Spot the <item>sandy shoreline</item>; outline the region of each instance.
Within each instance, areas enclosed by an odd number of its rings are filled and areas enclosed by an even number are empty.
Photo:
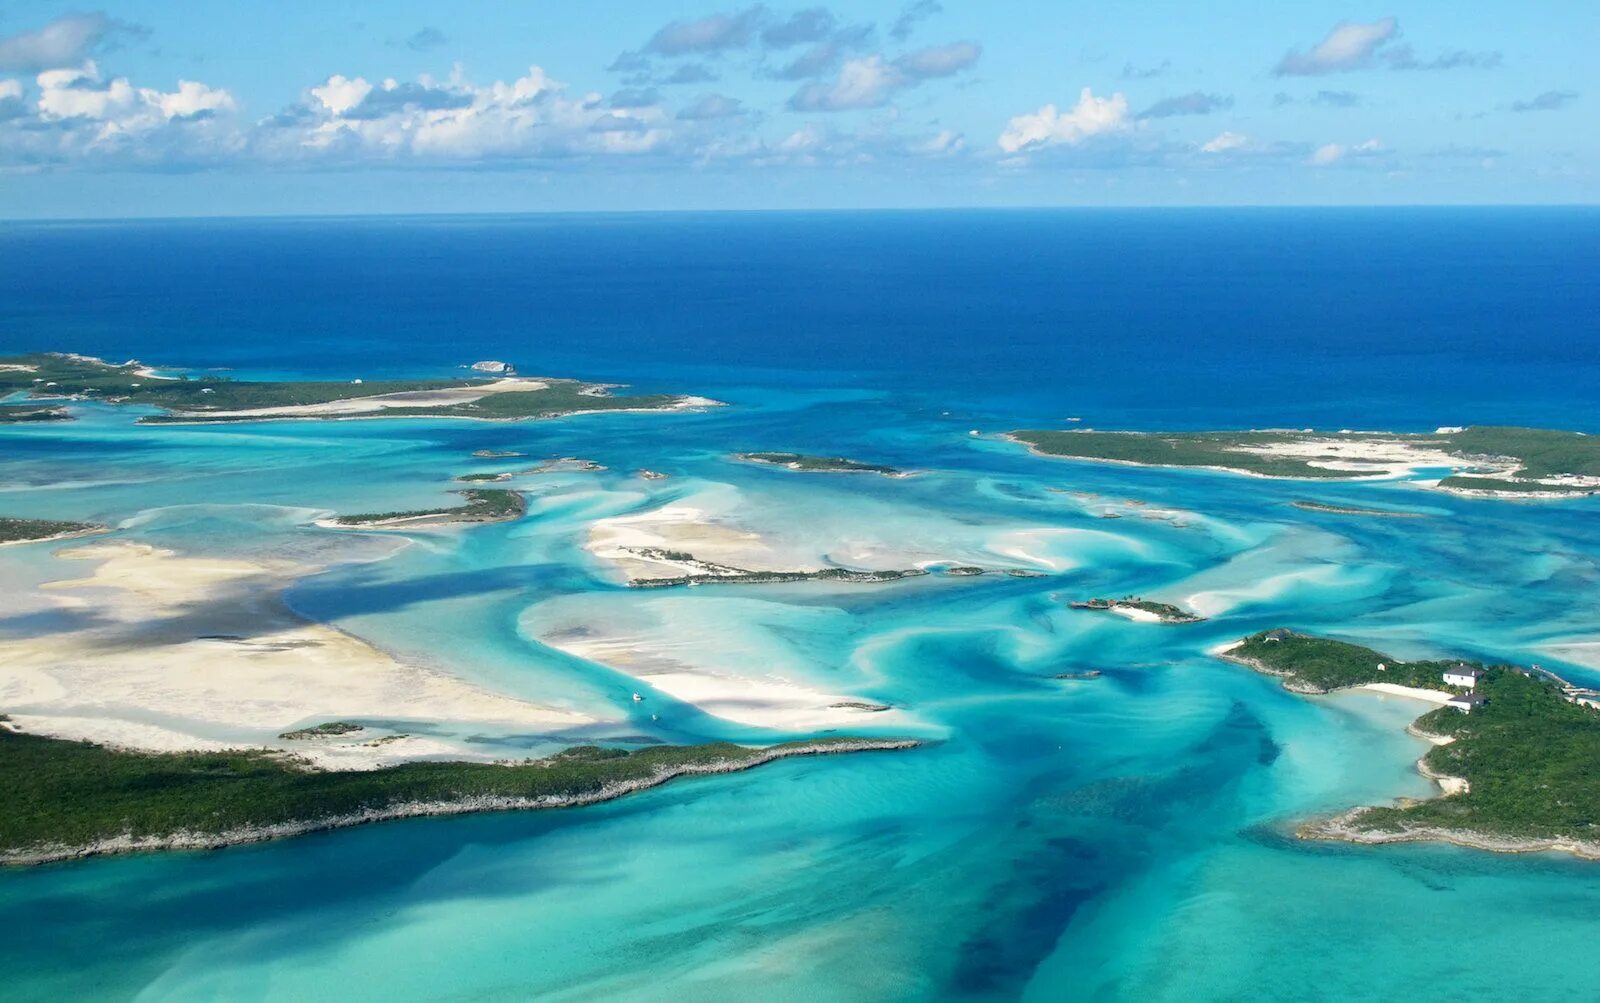
[[[0,865],[32,865],[110,854],[178,849],[215,849],[403,818],[434,817],[489,812],[573,807],[601,803],[664,784],[678,777],[740,772],[783,759],[803,756],[909,749],[923,744],[915,739],[858,739],[770,748],[749,759],[682,764],[658,770],[649,776],[603,786],[596,790],[572,796],[518,797],[480,796],[451,801],[410,802],[325,818],[235,829],[219,833],[182,832],[160,837],[139,838],[124,836],[83,845],[49,845],[0,854]]]
[[[462,759],[494,758],[468,745],[418,736],[373,743],[386,733],[374,729],[343,741],[294,742],[278,739],[281,732],[333,720],[410,722],[426,730],[439,727],[549,733],[594,723],[588,716],[492,692],[443,672],[409,665],[332,626],[310,622],[294,614],[281,600],[283,588],[319,569],[285,562],[187,557],[139,543],[109,542],[62,551],[58,558],[99,562],[89,577],[48,583],[43,590],[82,627],[0,642],[0,703],[15,723],[31,733],[149,751],[176,751],[224,746],[284,749],[340,768],[371,768],[421,755],[453,754]]]

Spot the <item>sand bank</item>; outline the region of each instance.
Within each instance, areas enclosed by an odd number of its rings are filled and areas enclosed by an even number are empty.
[[[378,720],[495,731],[556,731],[592,722],[590,718],[486,690],[440,671],[409,665],[342,631],[297,617],[281,600],[281,591],[295,580],[318,569],[285,561],[190,558],[139,543],[99,543],[61,552],[63,559],[100,562],[89,577],[48,583],[44,589],[76,624],[67,630],[0,642],[0,706],[29,732],[151,751],[216,748],[220,745],[284,748],[345,768],[380,765],[409,757],[451,752],[468,759],[486,758],[481,751],[418,740],[370,744],[376,733],[357,734],[348,741],[291,742],[277,739],[279,732],[331,720]]]

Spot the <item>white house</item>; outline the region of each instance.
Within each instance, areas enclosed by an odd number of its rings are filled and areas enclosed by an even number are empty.
[[[1469,689],[1474,689],[1477,682],[1484,676],[1480,670],[1461,663],[1443,671],[1442,677],[1445,684],[1451,686]]]
[[[1469,714],[1475,709],[1480,708],[1488,701],[1481,695],[1474,693],[1469,693],[1458,695],[1453,695],[1446,701],[1446,705]]]

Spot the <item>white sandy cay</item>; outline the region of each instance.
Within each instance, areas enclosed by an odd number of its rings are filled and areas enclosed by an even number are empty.
[[[876,724],[898,716],[897,712],[865,710],[863,698],[832,694],[794,681],[775,670],[755,668],[740,675],[709,670],[676,657],[677,652],[655,639],[628,634],[600,637],[588,631],[547,635],[541,639],[556,648],[633,676],[642,686],[690,704],[709,715],[742,724],[784,731],[812,731],[864,723]]]
[[[347,399],[308,405],[294,405],[211,412],[206,412],[206,417],[257,416],[344,416],[369,415],[396,408],[439,407],[475,402],[493,394],[544,390],[550,384],[545,380],[511,377],[485,383],[421,391],[410,391]]]
[[[100,562],[88,577],[49,583],[43,587],[69,615],[83,619],[77,629],[0,642],[0,707],[27,732],[155,751],[248,746],[291,749],[324,764],[357,769],[430,754],[486,759],[482,753],[423,736],[398,739],[372,729],[335,739],[279,740],[278,733],[334,720],[379,720],[505,732],[558,730],[590,723],[591,718],[486,690],[440,671],[409,665],[338,629],[299,618],[281,602],[281,591],[295,579],[318,569],[283,561],[194,558],[134,542],[106,542],[60,552],[65,559]]]
[[[598,520],[592,524],[586,547],[593,555],[614,565],[629,579],[642,580],[720,573],[733,574],[739,571],[816,571],[824,565],[793,553],[777,551],[760,533],[719,520],[700,508],[677,503],[641,513]],[[667,554],[690,554],[694,560],[675,559]]]

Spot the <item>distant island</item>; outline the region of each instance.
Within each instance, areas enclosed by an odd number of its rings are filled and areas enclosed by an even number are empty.
[[[261,750],[211,752],[143,753],[20,733],[0,714],[0,786],[7,794],[0,816],[0,864],[32,864],[104,854],[176,848],[215,848],[399,818],[576,806],[613,799],[685,776],[733,772],[796,756],[904,749],[920,744],[914,739],[831,737],[753,748],[722,742],[691,746],[655,746],[638,751],[577,745],[549,758],[505,763],[414,761],[372,770],[317,770],[288,755]]]
[[[0,405],[0,424],[16,424],[39,423],[70,420],[71,414],[65,407],[53,406]]]
[[[1202,468],[1264,477],[1341,480],[1380,476],[1399,476],[1422,469],[1445,468],[1452,472],[1431,486],[1453,493],[1501,498],[1581,496],[1600,492],[1600,438],[1576,432],[1525,428],[1484,426],[1440,429],[1432,434],[1349,431],[1267,430],[1177,433],[1075,430],[1018,430],[1007,436],[1039,454],[1063,458],[1150,466]]]
[[[497,376],[431,380],[267,381],[236,380],[212,375],[199,378],[171,377],[135,361],[120,364],[63,352],[0,357],[0,396],[19,393],[43,400],[69,399],[162,408],[164,414],[140,417],[141,424],[201,423],[278,420],[437,417],[500,421],[547,418],[599,411],[674,411],[718,405],[706,398],[662,394],[613,396],[611,385],[586,383],[577,380],[517,377],[496,369]]]
[[[1600,860],[1600,697],[1542,671],[1453,660],[1404,662],[1355,644],[1278,629],[1252,635],[1216,654],[1220,657],[1281,678],[1286,689],[1312,695],[1357,687],[1419,698],[1441,705],[1417,719],[1410,730],[1437,743],[1419,762],[1419,771],[1440,783],[1445,796],[1388,807],[1361,806],[1336,817],[1303,824],[1297,832],[1304,838],[1371,843],[1438,841],[1503,852],[1561,850]]]
[[[777,466],[792,470],[805,472],[846,473],[870,473],[893,477],[903,477],[908,475],[894,467],[863,462],[842,457],[826,457],[787,452],[746,452],[735,454],[735,459],[745,462]]]
[[[810,581],[827,581],[864,584],[884,583],[929,574],[923,569],[859,570],[834,567],[815,570],[752,570],[700,560],[691,553],[650,547],[624,548],[633,557],[639,560],[677,569],[684,573],[630,578],[627,583],[630,588],[653,589],[718,584],[777,584]]]
[[[70,539],[107,531],[107,527],[96,524],[80,522],[8,517],[0,517],[0,545]]]
[[[319,521],[319,525],[331,528],[389,528],[396,527],[417,528],[436,526],[510,521],[522,517],[527,507],[521,492],[507,489],[475,488],[458,491],[467,501],[466,505],[448,508],[342,515]]]
[[[1304,510],[1334,514],[1390,518],[1426,518],[1424,513],[1367,508],[1314,501],[1296,500],[1288,503],[1293,507]]]
[[[1076,609],[1109,611],[1135,620],[1173,624],[1202,622],[1205,618],[1172,604],[1143,599],[1135,595],[1119,599],[1094,598],[1070,603],[1070,607]]]

